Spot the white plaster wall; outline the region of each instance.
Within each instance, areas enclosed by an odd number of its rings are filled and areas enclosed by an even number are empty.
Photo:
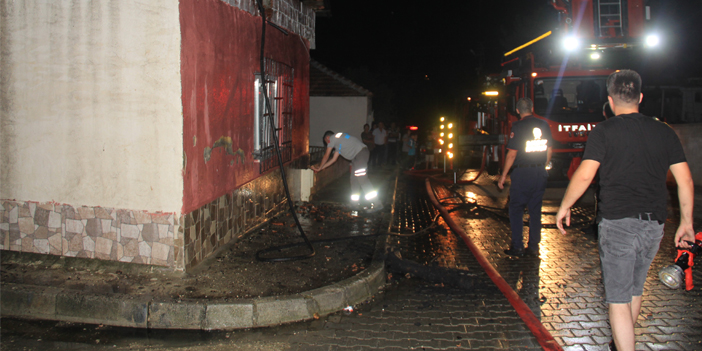
[[[363,126],[368,118],[369,100],[366,96],[358,97],[330,97],[310,96],[310,146],[323,146],[322,137],[327,130],[331,130],[335,132],[345,132],[360,139],[363,131]]]
[[[133,1],[81,0],[0,0],[0,173],[0,199],[14,199],[20,201],[51,201],[83,206],[98,206],[151,211],[180,212],[182,205],[183,182],[182,111],[180,73],[180,31],[178,1],[166,0]]]

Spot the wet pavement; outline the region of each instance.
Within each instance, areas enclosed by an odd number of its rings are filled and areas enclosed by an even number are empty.
[[[490,280],[462,241],[449,231],[440,218],[433,225],[436,214],[427,201],[422,180],[401,176],[394,197],[394,210],[390,220],[390,232],[396,234],[387,237],[388,248],[400,252],[402,258],[429,266],[462,270],[477,277],[473,289],[461,289],[404,276],[389,276],[387,285],[366,303],[355,305],[352,313],[339,312],[315,320],[276,327],[251,329],[229,332],[173,332],[62,323],[2,320],[2,349],[13,350],[78,349],[95,350],[107,348],[115,350],[206,350],[442,350],[465,349],[501,350],[537,350],[542,348],[506,299]],[[492,264],[565,350],[604,350],[611,337],[600,274],[597,242],[593,235],[583,231],[593,218],[593,204],[587,201],[580,203],[573,213],[577,222],[564,237],[554,228],[554,216],[564,189],[549,189],[545,199],[540,257],[509,258],[502,251],[510,242],[509,224],[506,215],[507,192],[498,192],[493,184],[495,178],[484,175],[473,184],[450,189],[444,186],[434,186],[438,197]],[[661,268],[673,263],[675,249],[672,243],[678,220],[674,214],[666,224],[665,236],[647,279],[641,317],[637,326],[637,350],[702,350],[702,272],[699,257],[693,277],[698,284],[693,291],[669,290],[658,281],[657,274]],[[475,174],[466,174],[463,179],[471,179]]]

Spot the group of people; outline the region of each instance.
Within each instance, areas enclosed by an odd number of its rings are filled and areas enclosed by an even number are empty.
[[[417,139],[415,133],[408,131],[402,134],[395,122],[392,122],[389,129],[386,129],[383,122],[374,122],[372,127],[365,123],[361,135],[361,140],[370,151],[370,158],[369,167],[376,168],[385,165],[394,166],[398,164],[404,166],[408,164],[414,165],[414,159],[417,153]]]
[[[394,164],[397,162],[398,148],[398,141],[400,137],[400,131],[395,122],[392,122],[390,128],[386,129],[384,122],[374,122],[371,128],[367,123],[363,127],[363,131],[360,136],[363,142],[371,152],[370,167],[378,167],[385,164]]]
[[[642,81],[638,73],[630,70],[622,70],[611,74],[607,80],[608,102],[614,116],[598,124],[590,133],[581,164],[573,175],[556,216],[557,227],[562,234],[566,234],[563,224],[570,225],[570,209],[589,187],[598,174],[598,227],[599,253],[613,339],[609,346],[610,350],[633,351],[635,347],[635,325],[641,309],[644,285],[649,268],[659,248],[667,215],[667,196],[666,178],[669,170],[677,182],[681,219],[673,241],[677,247],[689,249],[695,238],[692,221],[694,190],[692,178],[680,140],[671,127],[655,118],[639,114],[639,104],[643,97],[641,90]],[[511,169],[509,216],[512,234],[511,245],[504,252],[511,256],[538,255],[541,236],[541,209],[548,176],[546,166],[551,160],[553,140],[548,122],[533,116],[533,102],[526,97],[517,101],[516,110],[521,119],[512,125],[503,172],[497,184],[501,190]],[[345,133],[326,132],[323,137],[327,150],[320,165],[311,167],[316,172],[333,164],[340,155],[352,161],[352,202],[359,202],[361,188],[369,201],[378,195],[367,177],[368,158],[384,163],[386,146],[397,142],[398,131],[393,123],[389,132],[381,123],[371,132],[366,124],[362,141]],[[526,206],[530,214],[528,246],[523,243],[523,214]],[[416,153],[416,134],[408,138]]]
[[[644,96],[641,92],[642,80],[638,73],[630,70],[622,70],[611,74],[607,81],[608,103],[614,116],[598,124],[590,133],[581,163],[572,177],[556,216],[557,227],[562,234],[566,234],[563,224],[570,225],[571,208],[595,180],[598,184],[598,232],[599,250],[606,302],[609,307],[609,317],[612,330],[612,341],[609,345],[610,350],[631,351],[635,350],[635,325],[641,309],[644,284],[651,264],[659,248],[667,215],[667,194],[666,179],[669,170],[677,182],[680,207],[680,223],[674,238],[675,245],[679,248],[689,249],[695,238],[692,221],[694,190],[692,178],[680,140],[672,128],[659,120],[639,113],[639,104]],[[516,109],[521,119],[513,124],[508,143],[504,169],[497,186],[502,189],[511,169],[509,216],[512,235],[511,246],[504,251],[511,256],[538,255],[541,236],[541,208],[548,175],[545,166],[550,162],[553,142],[548,123],[533,116],[533,102],[525,97],[517,102]],[[523,244],[523,215],[526,206],[530,215],[528,245]]]

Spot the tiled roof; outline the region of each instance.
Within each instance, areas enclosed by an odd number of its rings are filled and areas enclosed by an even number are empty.
[[[372,96],[371,92],[358,85],[338,74],[316,61],[311,60],[310,65],[310,96]]]

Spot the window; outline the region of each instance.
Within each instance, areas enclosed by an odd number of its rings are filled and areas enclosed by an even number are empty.
[[[294,76],[292,67],[267,58],[265,58],[265,85],[270,105],[270,112],[266,107],[261,84],[262,77],[260,72],[256,74],[255,81],[254,141],[254,158],[260,162],[260,171],[264,172],[278,165],[272,131],[277,136],[283,162],[291,161],[292,155],[292,126],[293,104],[293,86]]]
[[[604,77],[565,77],[560,79],[556,78],[541,78],[534,80],[533,92],[534,96],[534,110],[536,114],[558,122],[569,122],[576,116],[582,122],[595,122],[603,120],[602,111],[604,104],[607,100],[606,83]]]

